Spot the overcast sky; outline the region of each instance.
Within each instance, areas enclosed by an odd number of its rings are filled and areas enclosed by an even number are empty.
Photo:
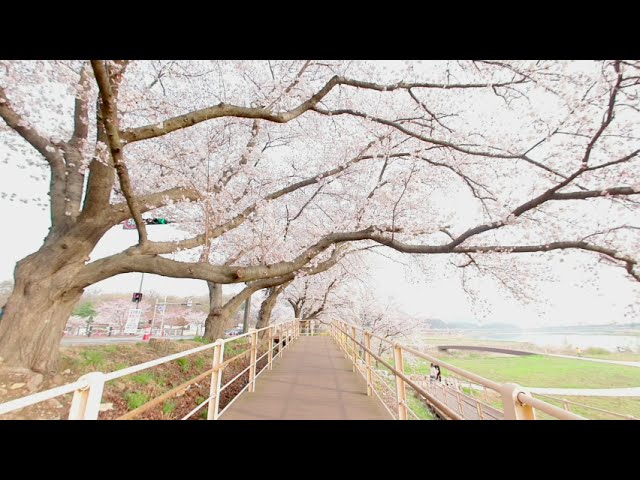
[[[621,269],[601,268],[596,280],[582,278],[576,274],[571,261],[553,266],[558,280],[541,283],[541,308],[525,307],[514,301],[505,299],[503,292],[497,292],[489,283],[478,291],[487,305],[482,312],[470,303],[457,278],[436,270],[429,275],[408,275],[404,266],[383,257],[371,255],[372,286],[382,299],[393,298],[408,313],[451,321],[466,321],[480,319],[483,323],[496,322],[514,323],[522,327],[583,323],[587,324],[631,321],[624,318],[625,308],[633,299],[632,283],[623,276]],[[47,183],[30,178],[34,171],[18,168],[15,158],[6,163],[7,153],[0,145],[0,192],[15,193],[16,200],[0,199],[0,212],[2,216],[2,225],[0,265],[0,280],[11,279],[16,261],[40,248],[49,226],[49,213],[30,202],[24,203],[19,200],[38,196],[46,198]],[[142,292],[156,291],[164,294],[185,295],[202,295],[208,293],[204,280],[174,279],[146,274]],[[135,243],[137,236],[135,230],[123,230],[121,225],[111,229],[99,243],[92,255],[92,260],[117,252]],[[98,283],[88,290],[95,291],[132,293],[138,289],[141,274],[133,273],[117,276]],[[170,239],[172,226],[152,226],[148,229],[153,240]],[[407,260],[399,254],[387,250],[386,255]]]

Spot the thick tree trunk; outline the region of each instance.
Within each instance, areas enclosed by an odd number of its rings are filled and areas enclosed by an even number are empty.
[[[259,313],[256,329],[260,329],[268,326],[271,322],[271,316],[274,308],[277,303],[278,297],[286,288],[290,282],[283,283],[284,284],[267,289],[267,296],[262,303]],[[265,336],[266,332],[262,332],[258,335],[261,339]]]
[[[205,327],[204,338],[209,340],[214,341],[220,338],[224,338],[224,330],[229,317],[226,317],[223,308],[222,286],[223,285],[211,282],[207,282],[209,290],[210,304],[210,310],[205,323]]]
[[[267,296],[263,301],[260,308],[258,316],[258,320],[256,325],[256,329],[260,329],[265,327],[269,325],[271,320],[271,315],[274,308],[277,302],[277,288],[273,287],[267,290]]]
[[[0,354],[2,365],[27,368],[43,373],[56,372],[59,356],[59,345],[68,319],[74,307],[83,293],[83,289],[74,285],[74,280],[84,265],[84,254],[60,267],[55,258],[55,250],[46,248],[18,262],[15,271],[15,287],[7,302],[2,320],[0,322]]]
[[[79,279],[91,252],[109,226],[97,216],[68,229],[65,234],[52,229],[41,248],[36,252],[17,262],[14,272],[15,287],[7,302],[4,315],[0,323],[0,357],[3,365],[17,367],[28,368],[41,373],[52,373],[56,371],[59,358],[59,345],[68,319],[75,305],[80,298],[85,287],[91,284]]]

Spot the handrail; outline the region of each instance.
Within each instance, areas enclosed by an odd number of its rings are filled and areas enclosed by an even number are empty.
[[[76,381],[68,384],[19,398],[0,404],[0,415],[24,408],[68,393],[74,392],[68,419],[97,419],[104,386],[106,382],[164,364],[174,360],[209,350],[214,350],[214,359],[212,367],[206,371],[153,399],[141,406],[123,415],[118,419],[130,419],[152,408],[173,395],[208,375],[212,376],[212,392],[206,400],[184,418],[215,399],[215,405],[209,404],[209,419],[217,419],[222,412],[218,412],[221,373],[227,365],[253,352],[248,369],[250,373],[249,384],[242,389],[240,394],[250,385],[255,385],[257,363],[270,353],[277,350],[276,355],[270,355],[267,364],[270,370],[274,359],[283,354],[283,349],[300,336],[300,327],[298,318],[286,322],[257,329],[250,329],[248,333],[225,339],[220,339],[215,342],[123,369],[107,373],[97,372],[88,373]],[[222,362],[224,345],[242,338],[250,338],[251,342],[248,349]],[[268,331],[269,335],[266,340],[269,344],[266,352],[258,358],[256,354],[264,340],[258,341],[258,333]],[[278,331],[279,342],[274,343],[275,332]]]
[[[622,418],[634,420],[638,420],[635,416],[631,415],[627,415],[609,411],[596,407],[565,399],[566,398],[559,398],[543,394],[535,393],[535,395],[551,399],[560,402],[574,405],[604,413]]]
[[[380,357],[374,353],[361,343],[359,342],[347,332],[336,326],[337,330],[338,329],[355,343],[367,351],[373,358],[386,367],[395,374],[396,377],[401,379],[424,397],[429,399],[432,403],[440,409],[448,416],[457,420],[462,420],[463,418],[437,399],[416,384],[403,373],[394,368]]]
[[[334,321],[335,338],[339,345],[347,351],[351,344],[360,346],[365,352],[387,368],[395,375],[397,391],[398,418],[405,419],[407,410],[404,395],[404,384],[407,384],[426,399],[435,408],[450,418],[464,419],[447,406],[421,388],[405,375],[401,352],[405,351],[443,367],[462,377],[495,391],[501,395],[503,402],[505,419],[535,419],[535,408],[556,418],[570,420],[587,419],[581,416],[565,410],[533,397],[520,385],[509,383],[501,384],[455,366],[415,349],[376,335],[356,325],[348,324],[355,334],[350,336],[345,322]],[[398,369],[391,366],[372,351],[354,338],[357,331],[362,332],[367,339],[375,338],[393,346]],[[368,364],[367,369],[371,368]],[[339,326],[343,325],[344,329]]]
[[[519,392],[516,399],[525,405],[529,405],[557,418],[567,420],[584,420],[585,418],[579,415],[567,411],[536,398],[525,392]]]
[[[81,379],[75,382],[23,397],[19,398],[0,404],[0,415],[16,410],[57,397],[58,396],[73,392],[73,391],[86,388],[90,385],[87,380]]]

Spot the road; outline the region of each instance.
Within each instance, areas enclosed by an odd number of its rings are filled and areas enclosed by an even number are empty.
[[[99,336],[101,337],[64,337],[61,341],[61,346],[97,345],[106,344],[131,343],[142,342],[142,336],[128,336],[124,337],[110,336],[105,337]],[[154,338],[160,338],[178,340],[182,339],[186,340],[195,338],[192,336],[166,336],[164,337],[151,337]]]

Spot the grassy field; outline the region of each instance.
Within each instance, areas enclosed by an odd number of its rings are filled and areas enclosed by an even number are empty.
[[[640,418],[640,399],[628,397],[585,397],[563,396],[561,398],[574,402],[625,415],[631,415],[636,418]],[[592,409],[574,405],[569,405],[571,411],[590,419],[616,419],[616,417],[609,414]],[[543,396],[538,396],[542,400],[562,408],[562,401],[553,400]]]
[[[446,362],[500,383],[513,382],[532,387],[583,388],[619,388],[640,386],[640,368],[605,364],[585,361],[541,356],[524,356],[520,357],[500,356],[479,352],[454,352],[446,354],[440,352],[434,355]],[[568,400],[609,411],[640,418],[640,399],[631,397],[583,397],[561,396]],[[418,359],[404,363],[407,373],[429,375],[429,362]],[[571,406],[571,411],[588,418],[597,419],[607,419],[616,418],[608,414],[580,406]],[[495,406],[499,406],[500,400],[498,396],[491,396],[485,401]],[[562,402],[540,396],[543,401],[562,407]],[[619,355],[625,354],[611,354],[603,357],[620,360]],[[475,396],[481,396],[481,392],[473,391],[464,391]],[[448,370],[442,369],[443,376],[449,375]]]
[[[593,388],[640,387],[640,368],[559,358],[540,356],[504,357],[478,357],[460,358],[441,355],[442,360],[469,371],[499,382],[513,382],[532,387]],[[416,373],[428,373],[429,363],[425,362],[416,368]]]

